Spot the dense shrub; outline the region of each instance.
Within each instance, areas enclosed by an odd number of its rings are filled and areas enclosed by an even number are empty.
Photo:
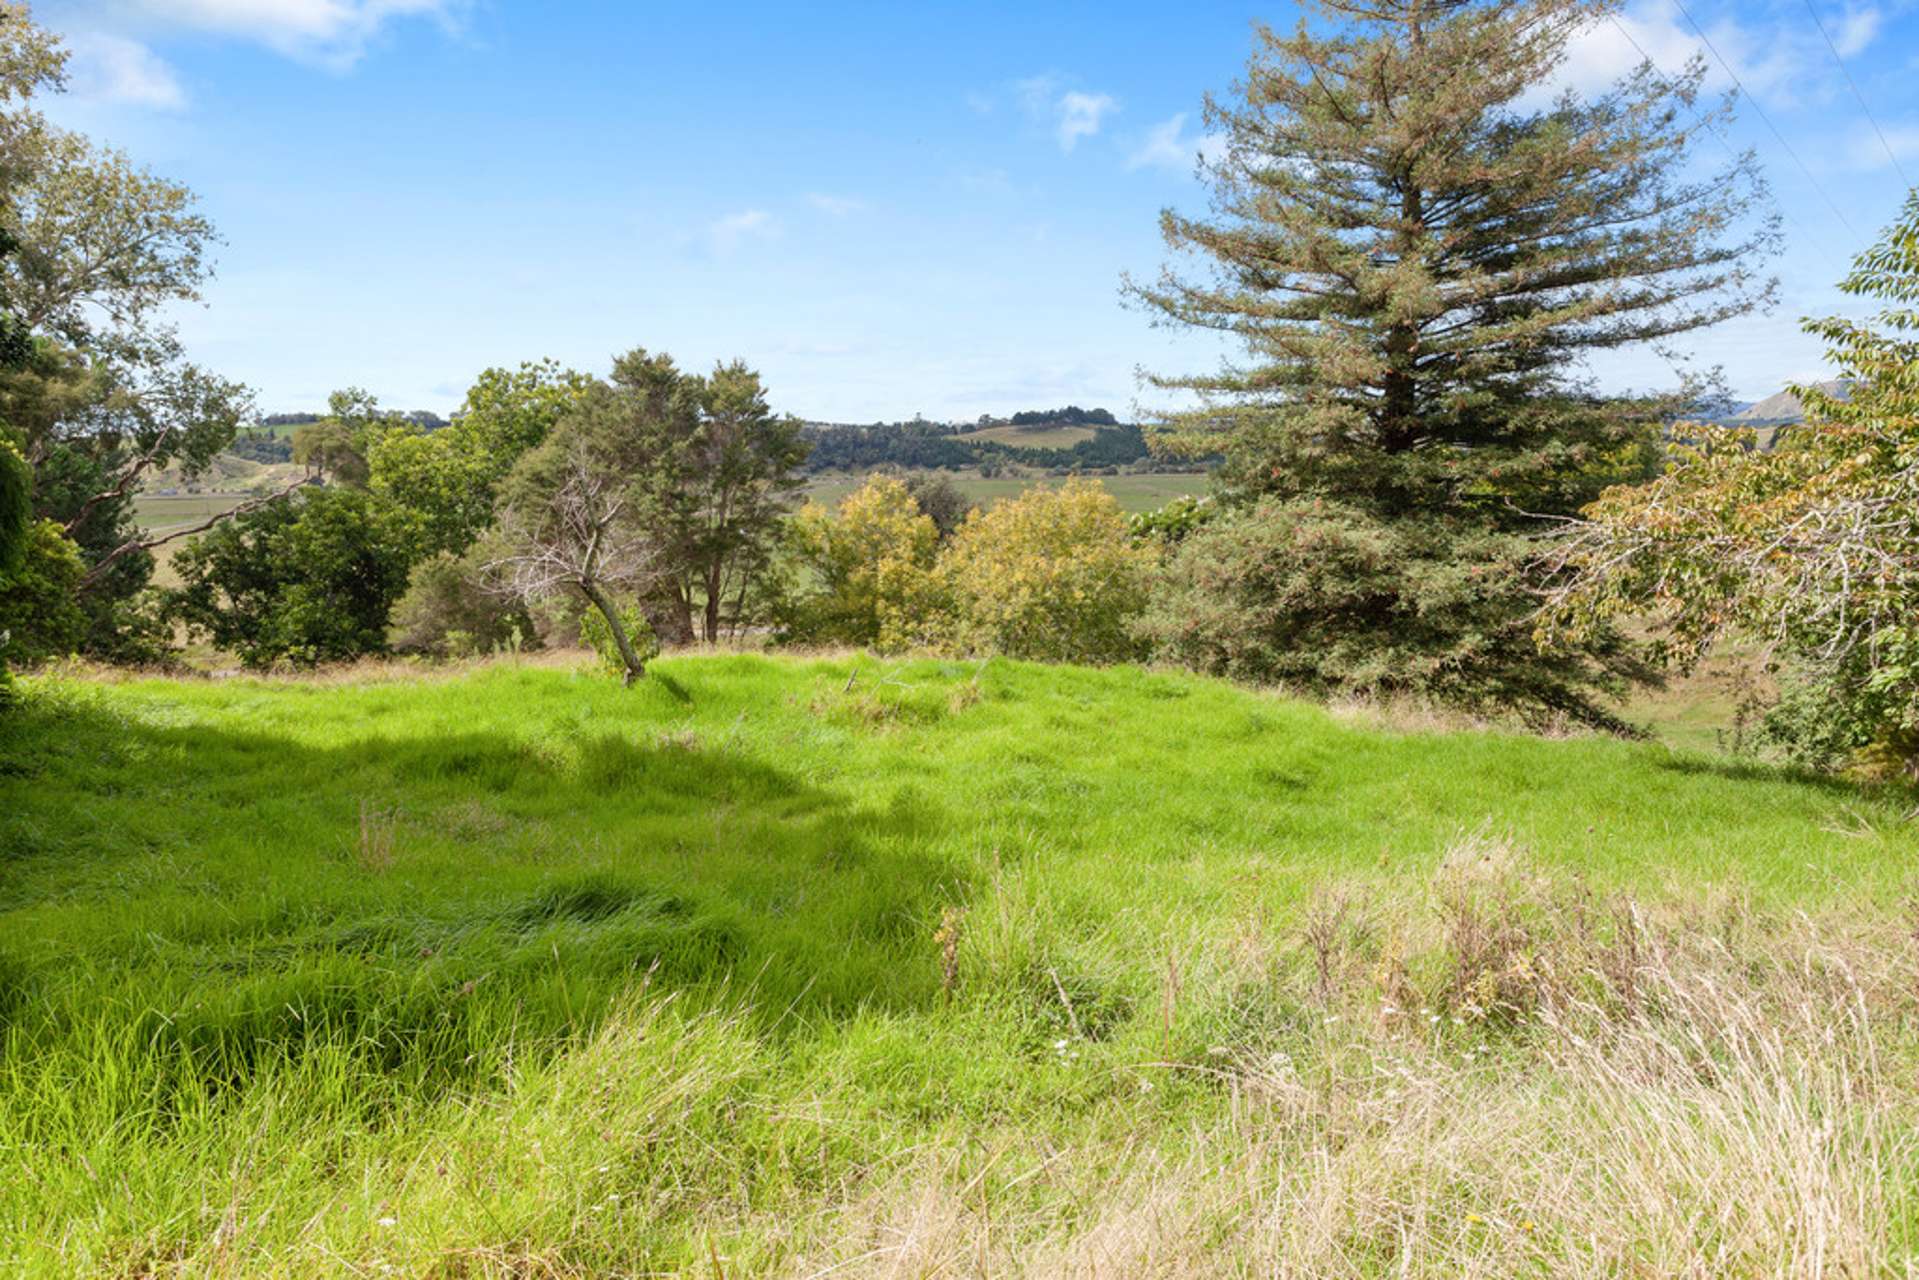
[[[1760,717],[1759,739],[1793,764],[1819,771],[1845,772],[1859,779],[1880,781],[1913,774],[1919,767],[1919,717],[1911,693],[1919,678],[1919,646],[1903,634],[1888,638],[1878,651],[1854,650],[1841,655],[1823,656],[1801,652],[1775,653],[1777,696]]]
[[[13,663],[33,662],[76,652],[86,634],[89,618],[78,602],[78,592],[86,569],[79,550],[54,521],[42,520],[29,524],[12,572],[0,574],[0,633],[5,637],[0,656]]]
[[[943,648],[1051,661],[1104,662],[1129,660],[1143,653],[1134,629],[1147,597],[1158,550],[1130,538],[1126,516],[1115,499],[1097,482],[1071,479],[1060,489],[1036,488],[967,519],[940,557],[936,571],[946,607],[929,618],[929,640]]]
[[[17,449],[4,435],[0,435],[0,593],[5,591],[13,571],[24,559],[31,518],[31,469]],[[7,667],[7,644],[4,636],[12,622],[7,614],[0,612],[0,707],[11,700],[12,682]]]
[[[618,676],[626,675],[627,666],[605,617],[598,609],[588,607],[580,614],[578,624],[581,643],[595,652],[606,672]],[[628,604],[619,608],[620,620],[629,642],[642,664],[650,662],[661,653],[661,644],[643,610],[636,604]]]
[[[921,513],[933,522],[942,540],[950,538],[978,506],[946,472],[914,472],[905,476],[905,485]]]
[[[19,451],[4,435],[0,433],[0,581],[17,566],[24,555],[32,513],[31,493],[33,476],[31,468]]]
[[[1569,678],[1553,654],[1539,652],[1532,636],[1524,567],[1533,548],[1526,539],[1439,517],[1383,523],[1334,502],[1269,499],[1199,527],[1180,543],[1141,630],[1162,656],[1203,671],[1312,691],[1435,697],[1473,709],[1514,708],[1537,719],[1563,715],[1592,718],[1582,697],[1566,693]]]
[[[1182,495],[1170,500],[1159,508],[1133,515],[1129,521],[1130,531],[1136,539],[1152,539],[1166,545],[1178,544],[1193,532],[1213,520],[1219,514],[1220,508],[1211,496]]]
[[[523,603],[495,589],[486,579],[475,557],[441,553],[417,564],[409,575],[407,590],[394,607],[388,641],[396,651],[425,653],[438,657],[463,657],[489,652],[504,646],[517,647],[535,638],[535,627]]]

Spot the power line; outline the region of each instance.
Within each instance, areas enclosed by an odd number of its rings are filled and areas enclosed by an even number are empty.
[[[1910,189],[1913,185],[1905,173],[1898,157],[1873,114],[1863,94],[1840,55],[1838,49],[1821,21],[1811,0],[1802,0],[1807,10],[1857,100],[1900,178],[1903,185]]]
[[[1666,75],[1645,49],[1620,21],[1616,14],[1609,13],[1608,17],[1621,34],[1658,78],[1669,94],[1678,95],[1677,86]],[[1794,227],[1829,263],[1837,268],[1822,242],[1817,238],[1785,206],[1777,206]],[[1715,126],[1710,117],[1702,113],[1697,117],[1708,133],[1721,143],[1736,164],[1742,158],[1724,134]]]
[[[1858,235],[1837,204],[1766,113],[1756,97],[1747,91],[1728,61],[1719,52],[1701,26],[1692,16],[1682,0],[1674,0],[1678,9],[1731,79],[1741,95],[1751,102],[1755,111],[1819,193],[1842,226],[1856,239]]]

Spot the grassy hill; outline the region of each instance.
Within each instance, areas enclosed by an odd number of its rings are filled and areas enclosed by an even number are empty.
[[[1912,800],[1620,741],[1404,730],[1179,674],[988,664],[730,656],[667,659],[634,690],[556,659],[431,677],[383,667],[303,681],[35,680],[0,734],[0,1275],[133,1276],[1706,1275],[1902,1273],[1919,1254],[1912,1089],[1919,993],[1903,895],[1919,842],[1903,816]]]
[[[1093,439],[1097,433],[1093,427],[1073,424],[1045,423],[1028,426],[1024,425],[1003,424],[967,431],[957,436],[959,440],[974,442],[986,441],[1021,448],[1068,449],[1081,442]]]
[[[276,491],[299,477],[304,469],[296,463],[261,463],[229,453],[222,453],[215,456],[204,471],[190,478],[184,476],[175,468],[168,468],[152,473],[142,486],[142,498],[191,494],[231,494],[252,495]]]

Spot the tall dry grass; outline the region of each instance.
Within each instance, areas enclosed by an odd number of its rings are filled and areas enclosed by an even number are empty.
[[[1034,1146],[1000,1161],[1023,1172],[995,1178],[987,1155],[935,1150],[812,1226],[815,1244],[779,1272],[794,1277],[1516,1276],[1802,1277],[1912,1274],[1914,1199],[1913,948],[1894,920],[1757,920],[1735,899],[1650,908],[1527,879],[1511,846],[1479,837],[1464,842],[1441,870],[1423,910],[1349,895],[1309,917],[1300,935],[1306,980],[1323,1001],[1307,1052],[1252,1054],[1230,1049],[1209,1072],[1231,1100],[1226,1119],[1169,1156],[1162,1134],[1114,1147]]]

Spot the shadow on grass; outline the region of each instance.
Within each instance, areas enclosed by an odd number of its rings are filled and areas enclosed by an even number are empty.
[[[684,685],[669,674],[655,668],[648,671],[647,677],[679,703],[688,706],[693,705],[693,698]]]
[[[32,704],[0,729],[0,835],[9,884],[0,901],[20,927],[0,941],[0,1019],[10,1020],[15,1052],[87,1056],[103,1044],[137,1044],[150,1068],[227,1090],[324,1049],[419,1087],[468,1081],[497,1067],[502,1046],[558,1045],[592,1030],[623,994],[641,983],[757,1010],[765,1031],[780,1035],[782,1020],[842,1017],[860,1008],[917,1009],[939,998],[934,924],[966,888],[955,867],[926,850],[951,818],[921,794],[910,803],[867,808],[753,757],[698,740],[599,734],[562,748],[494,733],[379,737],[323,749],[265,733],[143,723],[77,700]]]
[[[1894,804],[1919,802],[1919,788],[1903,782],[1866,783],[1819,772],[1800,766],[1734,758],[1717,759],[1697,754],[1675,754],[1659,762],[1660,769],[1690,776],[1706,776],[1735,781],[1786,783],[1817,791],[1833,797],[1881,799]]]

